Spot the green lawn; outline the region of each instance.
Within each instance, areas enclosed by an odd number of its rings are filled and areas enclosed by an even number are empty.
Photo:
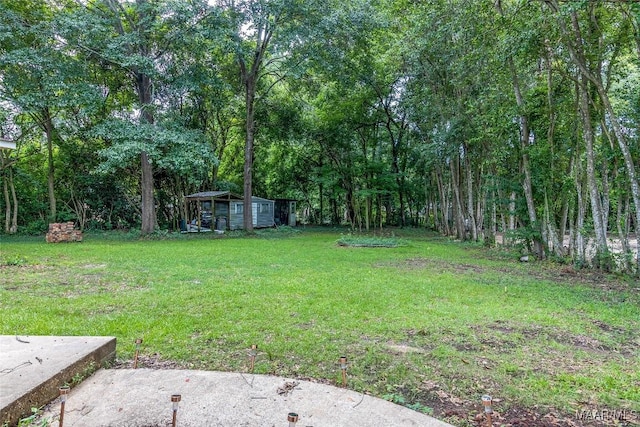
[[[211,234],[163,240],[127,240],[88,235],[78,244],[46,244],[42,239],[3,238],[0,248],[0,335],[116,335],[119,360],[132,360],[135,338],[144,337],[143,354],[198,369],[247,371],[249,345],[259,345],[255,372],[341,383],[338,359],[343,354],[349,358],[348,386],[429,412],[458,425],[466,425],[480,407],[480,395],[487,393],[499,399],[496,409],[506,412],[514,408],[544,412],[553,409],[568,416],[583,407],[640,410],[640,284],[576,271],[570,267],[536,263],[518,263],[517,257],[415,233],[402,236],[402,245],[390,249],[338,246],[339,232],[306,231],[299,233],[267,233],[251,238],[214,238]]]

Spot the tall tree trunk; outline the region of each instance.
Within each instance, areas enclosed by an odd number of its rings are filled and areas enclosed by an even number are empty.
[[[547,132],[547,142],[550,147],[551,153],[550,159],[551,163],[550,171],[551,177],[545,190],[544,198],[544,219],[543,230],[546,230],[547,239],[544,239],[548,246],[550,239],[553,252],[558,257],[564,256],[563,243],[563,238],[564,228],[560,227],[562,232],[558,235],[554,213],[549,204],[549,194],[553,194],[553,190],[552,186],[555,181],[555,140],[556,114],[553,96],[553,77],[552,54],[551,48],[547,45],[546,50],[545,60],[547,71],[546,75],[547,89],[547,102],[549,126]],[[566,200],[566,196],[560,195],[560,197]]]
[[[154,180],[152,163],[146,151],[142,151],[140,156],[141,166],[141,234],[148,234],[153,233],[157,224],[155,203],[154,196]],[[139,102],[141,106],[141,121],[146,124],[153,125],[155,121],[154,117],[151,111],[153,100],[151,79],[144,73],[138,72],[136,75],[136,88]]]
[[[47,152],[47,179],[48,187],[49,209],[49,222],[55,222],[57,214],[55,190],[55,168],[53,155],[54,135],[55,131],[51,115],[49,109],[45,107],[42,112],[42,118],[46,136]]]
[[[243,188],[243,217],[244,229],[249,232],[253,232],[252,198],[253,194],[252,188],[254,153],[255,135],[256,126],[255,119],[255,106],[258,80],[263,66],[264,57],[267,51],[272,36],[274,28],[270,26],[269,21],[265,16],[264,22],[258,23],[255,36],[255,45],[250,64],[246,61],[239,46],[238,49],[237,58],[240,69],[240,76],[244,87],[245,95],[246,122],[245,123],[245,148],[243,177],[244,181]]]
[[[152,163],[146,151],[142,151],[140,155],[141,171],[140,185],[141,189],[141,234],[149,234],[154,231],[157,223],[154,195],[154,180]],[[149,75],[136,67],[128,69],[134,80],[136,93],[141,110],[141,122],[150,125],[154,124],[154,117],[151,110],[153,106],[153,85]],[[127,19],[132,25],[130,17],[123,16],[124,7],[116,0],[103,0],[104,5],[113,13],[113,24],[116,32],[123,37],[132,37],[125,30],[123,19]],[[141,35],[149,29],[139,27],[147,22],[148,14],[148,0],[136,0],[136,7],[138,15],[135,20],[139,23],[130,32],[139,31]],[[144,37],[142,41],[137,43],[131,42],[128,46],[129,54],[149,59],[151,55],[150,47]]]
[[[526,202],[530,225],[534,234],[532,241],[534,251],[536,256],[541,259],[545,257],[544,248],[541,237],[536,235],[542,231],[538,223],[535,204],[533,194],[529,155],[528,154],[528,147],[531,134],[528,115],[524,113],[526,109],[519,78],[517,70],[512,56],[507,56],[507,64],[511,74],[512,84],[516,102],[519,112],[520,138],[520,144],[523,180],[522,185]],[[500,1],[497,1],[496,6],[500,15],[504,17],[504,12]]]
[[[606,237],[606,230],[604,229],[603,210],[596,174],[594,144],[595,140],[592,123],[587,80],[582,75],[578,83],[580,104],[580,112],[583,124],[583,137],[585,145],[587,182],[588,190],[590,196],[592,217],[595,234],[596,244],[596,255],[600,261],[608,262],[609,254]],[[608,265],[601,265],[607,269]]]
[[[252,193],[253,195],[252,185],[254,150],[255,128],[255,114],[254,109],[255,105],[256,83],[254,80],[256,76],[252,75],[246,75],[245,86],[246,127],[244,154],[243,187],[243,219],[244,229],[249,232],[253,232]]]

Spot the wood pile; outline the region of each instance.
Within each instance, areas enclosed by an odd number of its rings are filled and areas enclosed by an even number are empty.
[[[74,229],[74,222],[70,222],[60,223],[49,223],[49,230],[46,236],[46,241],[49,243],[72,242],[77,242],[82,241],[82,231]]]

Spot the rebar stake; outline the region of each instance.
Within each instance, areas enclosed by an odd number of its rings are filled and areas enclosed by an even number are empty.
[[[171,397],[173,415],[172,416],[172,427],[176,427],[177,421],[177,414],[179,402],[181,401],[181,395],[179,394],[173,394]]]
[[[484,410],[487,421],[487,425],[488,427],[492,427],[492,397],[489,395],[483,395],[482,398],[482,402],[484,406]]]
[[[255,361],[257,354],[257,348],[258,348],[256,344],[252,344],[250,350],[249,354],[250,358],[250,372],[253,373],[254,371]]]
[[[64,413],[65,409],[65,405],[70,388],[70,387],[65,385],[60,387],[59,388],[60,397],[61,401],[60,410],[59,427],[63,427]]]
[[[137,369],[138,359],[141,343],[144,341],[140,338],[139,338],[135,340],[135,353],[134,358],[133,369]]]
[[[339,360],[340,360],[340,365],[342,373],[342,383],[343,387],[346,387],[347,381],[346,373],[347,367],[347,357],[345,356],[341,356]]]
[[[287,419],[289,423],[289,427],[294,427],[298,420],[298,414],[296,413],[290,412],[288,415]]]

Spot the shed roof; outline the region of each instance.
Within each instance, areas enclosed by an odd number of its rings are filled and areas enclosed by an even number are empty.
[[[242,200],[243,198],[242,196],[232,193],[229,191],[208,191],[204,192],[200,192],[189,195],[184,198],[191,200],[230,200],[234,199],[238,200]]]
[[[232,193],[228,191],[206,191],[192,194],[185,197],[188,200],[199,200],[203,201],[216,200],[222,200],[226,201],[235,200],[241,201],[245,198],[243,196]],[[252,202],[273,202],[273,200],[254,196],[252,198]]]
[[[273,203],[274,201],[274,200],[263,198],[255,196],[252,197],[252,202],[269,202]]]

